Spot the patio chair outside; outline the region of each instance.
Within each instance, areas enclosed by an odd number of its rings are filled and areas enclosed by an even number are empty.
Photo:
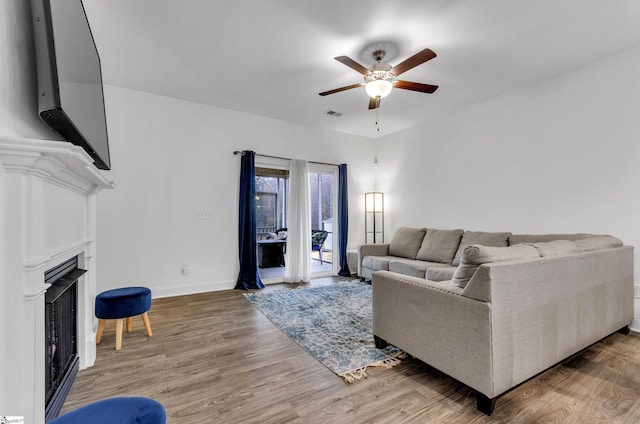
[[[319,259],[321,264],[323,264],[324,243],[328,236],[328,232],[323,230],[312,230],[312,251],[319,251]]]

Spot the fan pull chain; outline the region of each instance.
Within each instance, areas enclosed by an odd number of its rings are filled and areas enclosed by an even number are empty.
[[[380,123],[379,115],[380,107],[376,108],[376,120],[375,125],[376,123],[377,132],[381,131],[380,130],[380,128],[379,121]]]

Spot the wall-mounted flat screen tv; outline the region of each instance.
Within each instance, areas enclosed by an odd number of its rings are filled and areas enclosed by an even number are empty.
[[[100,60],[86,14],[81,0],[31,0],[36,49],[36,58],[38,81],[39,115],[49,126],[60,134],[65,140],[80,146],[92,157],[97,168],[107,170],[111,168],[104,101]]]

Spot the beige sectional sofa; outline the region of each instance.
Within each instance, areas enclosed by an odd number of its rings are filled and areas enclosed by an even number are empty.
[[[633,249],[614,237],[584,234],[530,235],[408,228],[400,228],[390,244],[364,245],[359,248],[359,275],[372,277],[373,293],[373,330],[378,347],[391,343],[476,390],[478,410],[491,415],[497,397],[510,389],[616,331],[627,332],[633,317]]]

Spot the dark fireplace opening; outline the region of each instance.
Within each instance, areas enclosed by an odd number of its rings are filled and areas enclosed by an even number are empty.
[[[79,360],[77,346],[77,281],[86,271],[78,268],[78,258],[74,257],[45,272],[45,283],[53,284],[47,290],[45,296],[45,417],[47,421],[57,417],[68,394],[79,368]]]

